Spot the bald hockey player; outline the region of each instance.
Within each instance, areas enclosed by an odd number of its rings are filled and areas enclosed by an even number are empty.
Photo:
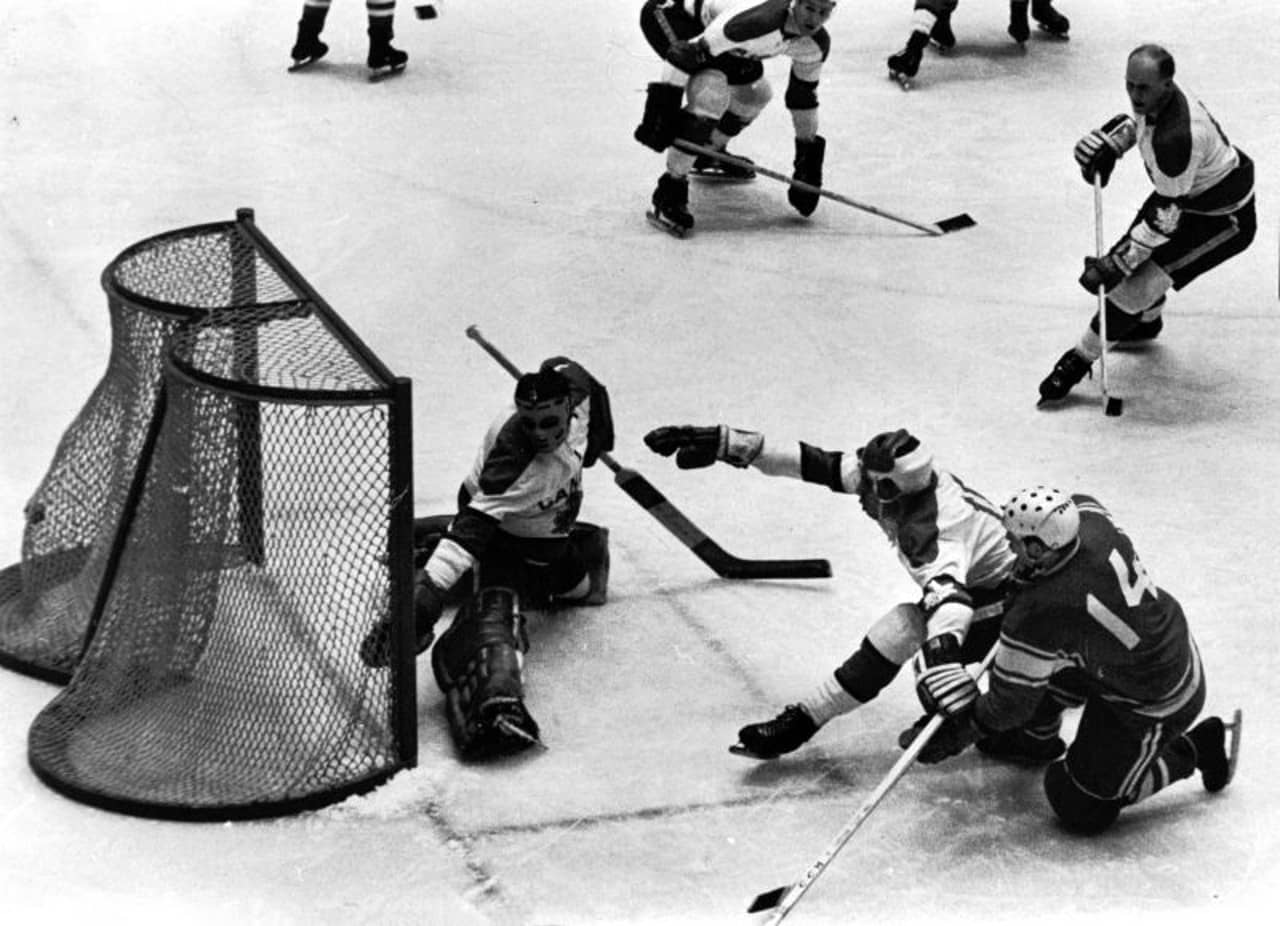
[[[1136,145],[1154,188],[1123,237],[1102,258],[1086,257],[1079,284],[1092,295],[1104,290],[1108,341],[1133,344],[1153,340],[1163,328],[1162,312],[1169,289],[1180,290],[1202,274],[1245,250],[1255,237],[1254,166],[1249,156],[1232,144],[1204,105],[1176,84],[1174,59],[1163,47],[1143,44],[1129,54],[1124,81],[1134,116],[1117,115],[1079,140],[1073,152],[1086,182],[1106,184],[1120,156]],[[1074,347],[1064,353],[1039,388],[1041,405],[1061,400],[1084,378],[1103,351],[1097,312]]]
[[[1070,704],[1084,704],[1076,735],[1064,757],[1051,762],[1044,774],[1044,790],[1051,806],[1066,829],[1092,835],[1109,828],[1124,808],[1199,770],[1206,791],[1221,791],[1234,777],[1241,727],[1239,710],[1228,725],[1214,715],[1191,727],[1205,703],[1206,687],[1200,656],[1178,601],[1154,583],[1125,532],[1117,527],[1108,511],[1089,495],[1071,495],[1041,486],[1016,493],[1002,511],[1017,556],[1016,589],[1009,600],[986,694],[963,668],[950,665],[925,669],[916,684],[927,710],[944,712],[953,733],[947,739],[959,752],[965,742],[1021,727],[1036,718],[1047,723]]]
[[[722,180],[753,180],[754,171],[683,151],[674,144],[677,138],[724,151],[728,143],[752,123],[772,98],[773,90],[764,73],[762,60],[781,55],[792,60],[784,101],[791,114],[795,135],[794,179],[820,187],[826,142],[818,131],[818,87],[821,70],[830,52],[830,37],[825,25],[836,8],[835,0],[648,0],[641,9],[640,26],[650,45],[666,63],[661,80],[648,85],[644,113],[634,138],[656,151],[666,153],[666,170],[658,181],[647,216],[652,224],[680,238],[689,233],[695,224],[689,206],[689,173]],[[819,195],[788,187],[790,205],[806,217],[816,211]]]
[[[471,759],[513,753],[539,742],[539,729],[524,703],[523,656],[527,648],[520,607],[605,603],[609,564],[607,529],[577,521],[582,501],[582,470],[613,447],[613,429],[607,390],[577,363],[558,356],[517,380],[513,403],[490,424],[472,468],[459,490],[459,511],[415,578],[415,618],[418,652],[430,647],[442,609],[461,583],[473,580],[474,594],[463,591],[464,602],[432,651],[432,670],[443,695],[450,730],[460,753]],[[381,623],[366,636],[360,654],[372,666],[386,665],[389,628]]]
[[[929,666],[981,660],[998,636],[1005,584],[1015,561],[996,507],[953,475],[934,464],[932,452],[913,435],[903,429],[877,434],[854,454],[824,450],[802,442],[774,445],[761,433],[720,426],[664,426],[649,432],[644,441],[656,453],[674,457],[679,468],[703,467],[719,460],[741,468],[750,466],[767,475],[791,477],[856,496],[864,513],[872,518],[892,544],[901,563],[922,592],[918,600],[897,604],[872,625],[855,651],[809,693],[772,720],[743,726],[732,752],[767,760],[798,749],[829,721],[873,700],[917,651]],[[1037,741],[1021,729],[983,743],[992,755],[1023,761],[1048,761],[1062,752],[1061,740]]]
[[[924,50],[931,42],[942,51],[948,51],[956,45],[956,38],[951,25],[951,17],[958,5],[958,0],[915,0],[912,18],[912,31],[903,49],[887,59],[890,76],[907,88],[919,71]],[[1010,21],[1007,32],[1017,43],[1025,43],[1030,37],[1029,13],[1049,36],[1067,39],[1071,22],[1055,8],[1050,0],[1014,0],[1010,4]]]

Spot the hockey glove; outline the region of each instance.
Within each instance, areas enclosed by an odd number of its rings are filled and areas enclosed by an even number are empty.
[[[1132,118],[1124,113],[1111,118],[1099,129],[1093,130],[1078,141],[1074,150],[1075,159],[1086,182],[1092,184],[1095,173],[1099,178],[1101,185],[1105,187],[1120,156],[1136,143],[1136,127]]]
[[[927,744],[923,747],[916,758],[923,764],[931,765],[960,754],[979,737],[967,714],[958,718],[946,718]],[[918,720],[914,726],[900,733],[898,742],[901,748],[907,749],[931,719],[929,714]]]
[[[943,714],[949,717],[956,717],[972,706],[979,696],[978,684],[960,662],[953,662],[927,667],[916,679],[917,695],[926,712]]]
[[[721,460],[740,468],[748,466],[759,454],[763,446],[763,434],[718,425],[705,427],[687,426],[662,426],[651,431],[643,437],[646,444],[652,451],[663,456],[675,454],[677,467],[684,469],[703,468]]]
[[[1101,290],[1110,291],[1125,278],[1125,273],[1109,253],[1099,258],[1088,256],[1084,258],[1084,270],[1079,279],[1080,285],[1088,292],[1095,295]]]
[[[634,139],[658,152],[664,152],[674,141],[677,136],[684,93],[684,88],[675,85],[657,82],[648,84],[645,106],[640,125],[634,131]]]
[[[798,180],[810,185],[820,187],[823,179],[822,172],[825,154],[826,140],[822,135],[816,135],[811,139],[796,138],[793,179]],[[803,216],[811,216],[816,209],[819,201],[819,194],[789,186],[787,195],[791,205]]]
[[[665,56],[666,61],[687,74],[693,74],[705,68],[710,62],[712,57],[706,45],[700,38],[693,41],[677,40],[670,45]]]

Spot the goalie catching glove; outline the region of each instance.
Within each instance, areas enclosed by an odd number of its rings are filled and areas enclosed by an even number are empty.
[[[1106,122],[1103,126],[1088,133],[1077,142],[1074,151],[1074,157],[1086,182],[1092,184],[1096,174],[1102,187],[1106,186],[1120,156],[1136,143],[1136,126],[1133,119],[1125,114],[1118,114]]]
[[[677,467],[684,469],[704,468],[719,460],[744,469],[758,456],[763,446],[764,437],[760,433],[732,428],[725,425],[703,426],[679,426],[663,426],[652,430],[645,435],[644,442],[654,452],[666,457],[675,454]]]

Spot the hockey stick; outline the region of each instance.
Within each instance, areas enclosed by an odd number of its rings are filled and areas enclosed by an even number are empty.
[[[757,173],[792,186],[802,191],[825,197],[855,208],[914,228],[933,236],[937,236],[975,226],[976,222],[969,214],[963,213],[943,219],[931,224],[920,223],[783,174],[764,167],[748,159],[736,157],[718,149],[681,139],[674,141],[675,147],[688,153],[703,155],[734,166],[753,170]]]
[[[1104,413],[1108,416],[1119,416],[1123,410],[1123,398],[1110,396],[1109,388],[1107,354],[1106,287],[1100,284],[1097,292],[1099,323],[1099,335],[1101,343],[1100,366],[1100,386],[1104,401]],[[1099,261],[1104,255],[1104,244],[1101,173],[1095,171],[1093,177],[1094,210],[1095,214],[1095,248]]]
[[[620,465],[605,451],[598,458],[613,472],[615,483],[646,510],[720,577],[730,579],[795,579],[828,578],[832,575],[830,564],[826,559],[798,559],[790,560],[742,559],[727,552],[695,525],[638,472]],[[484,337],[474,324],[466,329],[466,335],[478,344],[513,377],[518,379],[521,372],[501,351]]]
[[[766,924],[780,923],[790,912],[887,794],[896,784],[914,762],[919,754],[941,727],[944,721],[944,714],[936,713],[905,750],[882,781],[841,830],[829,846],[798,881],[757,895],[748,907],[748,913],[774,910]],[[984,657],[974,677],[979,681],[990,667],[997,647],[993,646]]]

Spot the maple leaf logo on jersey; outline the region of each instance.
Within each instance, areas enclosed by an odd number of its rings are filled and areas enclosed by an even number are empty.
[[[1175,203],[1164,206],[1159,206],[1154,209],[1152,220],[1153,227],[1163,235],[1170,236],[1176,231],[1180,221],[1181,210]]]

